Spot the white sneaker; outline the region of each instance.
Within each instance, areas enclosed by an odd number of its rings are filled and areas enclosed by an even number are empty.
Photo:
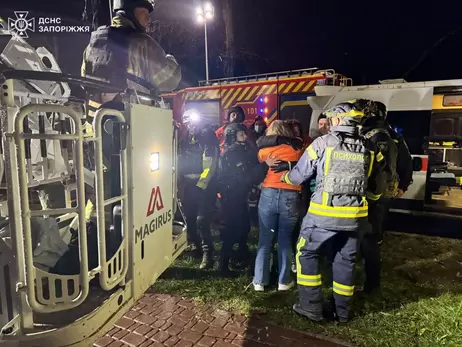
[[[291,268],[291,270],[293,273],[297,273],[297,270],[295,262],[293,262]]]
[[[264,286],[262,285],[257,284],[253,284],[254,288],[255,291],[259,292],[263,292],[264,290]]]
[[[279,284],[278,287],[278,291],[288,291],[294,287],[294,282],[293,282],[289,284]]]

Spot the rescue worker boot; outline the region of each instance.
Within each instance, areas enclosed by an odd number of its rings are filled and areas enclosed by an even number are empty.
[[[349,311],[348,307],[343,304],[335,303],[335,298],[334,301],[334,309],[333,313],[334,315],[334,319],[339,323],[348,323],[349,321]]]
[[[302,308],[301,307],[299,303],[297,303],[293,305],[293,310],[295,313],[308,319],[315,322],[321,322],[323,321],[322,310],[321,313],[314,313],[310,311],[308,311]]]
[[[212,253],[210,250],[207,250],[203,251],[202,261],[200,265],[200,269],[206,270],[207,269],[212,269],[214,265],[214,262]]]
[[[192,243],[194,244],[190,244],[186,250],[186,251],[189,255],[190,256],[194,258],[200,258],[201,256],[201,249],[199,245]]]
[[[243,270],[244,269],[248,266],[249,262],[249,253],[250,253],[248,248],[246,244],[245,246],[239,246],[239,248],[234,254],[232,261],[232,265],[235,269],[239,270]]]
[[[219,269],[219,270],[222,276],[225,277],[231,277],[233,276],[233,272],[231,271],[229,267],[230,259],[231,258],[223,256],[220,258]]]

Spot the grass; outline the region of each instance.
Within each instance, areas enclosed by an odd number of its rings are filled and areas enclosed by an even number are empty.
[[[357,295],[354,300],[353,319],[347,326],[334,323],[315,324],[293,314],[291,308],[297,297],[297,290],[287,293],[279,293],[274,290],[263,293],[256,293],[248,287],[251,280],[248,274],[242,273],[236,278],[230,279],[222,278],[217,271],[198,271],[198,261],[185,256],[180,258],[162,277],[153,288],[159,292],[177,294],[227,310],[248,315],[263,315],[269,321],[298,330],[337,338],[356,346],[404,346],[409,347],[462,346],[462,241],[415,235],[391,233],[386,236],[382,249],[383,268],[382,275],[382,290],[380,294],[368,297]],[[361,269],[357,277],[358,286],[362,283]],[[255,245],[257,234],[253,231],[251,239]],[[330,290],[326,282],[326,298]]]

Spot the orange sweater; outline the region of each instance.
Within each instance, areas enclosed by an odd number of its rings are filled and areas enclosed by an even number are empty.
[[[291,146],[287,145],[278,145],[280,146],[270,147],[264,148],[259,151],[258,155],[260,162],[263,162],[270,157],[278,159],[282,161],[298,161],[302,154],[302,150],[294,150]],[[265,179],[262,186],[265,188],[271,188],[293,190],[301,191],[301,186],[290,185],[280,181],[281,177],[283,173],[276,173],[270,169],[269,169]]]

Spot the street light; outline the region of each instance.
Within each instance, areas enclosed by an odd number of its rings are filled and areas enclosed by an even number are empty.
[[[206,75],[206,80],[208,83],[209,79],[209,73],[208,50],[208,42],[207,25],[207,21],[213,20],[214,16],[214,6],[209,2],[206,3],[202,3],[202,5],[198,7],[196,11],[197,19],[198,23],[203,24],[204,24],[205,40],[205,53]]]

